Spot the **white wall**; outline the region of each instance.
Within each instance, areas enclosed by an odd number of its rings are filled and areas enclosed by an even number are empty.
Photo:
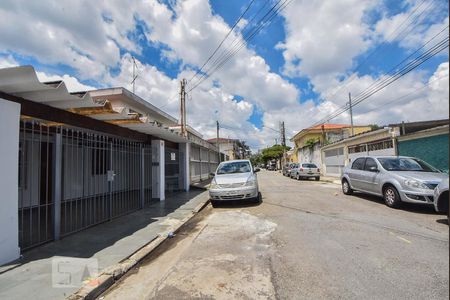
[[[20,105],[16,103],[0,99],[0,138],[1,142],[0,151],[0,182],[1,200],[2,206],[0,210],[0,265],[4,264],[19,258],[20,254],[18,235],[18,165],[19,135]]]

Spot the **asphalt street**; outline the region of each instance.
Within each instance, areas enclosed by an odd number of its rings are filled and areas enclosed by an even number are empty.
[[[449,234],[446,216],[435,213],[432,207],[417,205],[405,205],[400,209],[391,209],[384,205],[381,198],[356,194],[352,196],[343,195],[338,184],[289,179],[276,172],[262,171],[259,175],[259,184],[263,199],[261,204],[239,203],[227,203],[217,208],[207,207],[182,228],[180,232],[161,246],[135,269],[117,283],[100,298],[105,299],[373,299],[449,299]]]

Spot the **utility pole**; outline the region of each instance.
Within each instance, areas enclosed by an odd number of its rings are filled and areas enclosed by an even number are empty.
[[[282,122],[281,120],[280,125],[281,144],[283,148],[283,157],[281,169],[286,163],[286,143],[285,128],[285,124],[283,120]]]
[[[180,120],[181,130],[181,134],[183,137],[187,137],[186,118],[186,109],[185,105],[186,99],[186,93],[185,89],[187,84],[186,79],[182,79],[180,82]]]
[[[216,141],[216,146],[218,150],[218,160],[219,164],[221,162],[221,158],[219,144],[219,122],[217,119],[216,124],[216,136],[217,134]]]
[[[136,62],[134,56],[131,56],[133,63],[133,76],[132,74],[133,78],[131,84],[132,84],[133,94],[135,94],[135,83],[138,76],[137,74],[136,76],[136,66],[137,68]]]
[[[350,113],[351,129],[351,134],[353,137],[354,133],[353,118],[352,108],[351,93],[349,93],[349,109]]]

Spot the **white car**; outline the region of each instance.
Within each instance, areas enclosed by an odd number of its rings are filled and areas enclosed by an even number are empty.
[[[255,174],[261,170],[258,168],[254,168],[249,160],[234,160],[232,161],[226,161],[219,164],[215,173],[209,189],[209,193],[212,205],[214,205],[221,201],[240,200],[250,200],[260,203],[260,197],[257,178],[257,174]]]

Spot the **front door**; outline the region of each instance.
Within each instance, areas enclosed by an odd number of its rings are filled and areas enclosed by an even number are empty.
[[[359,190],[364,188],[363,179],[363,171],[365,159],[364,157],[360,157],[362,158],[357,158],[353,163],[351,168],[348,173],[351,182],[350,183],[352,188],[355,189]]]
[[[376,161],[372,158],[367,158],[365,162],[364,169],[362,172],[362,183],[361,181],[364,190],[368,192],[375,193],[377,192],[378,180],[379,175],[378,168]]]

